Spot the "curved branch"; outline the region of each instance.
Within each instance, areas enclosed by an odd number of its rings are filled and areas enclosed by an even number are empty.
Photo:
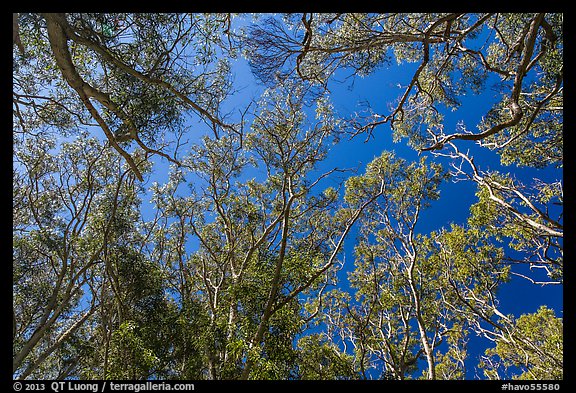
[[[225,123],[193,101],[187,96],[171,84],[159,78],[151,77],[150,74],[144,74],[138,71],[126,64],[111,53],[109,49],[94,41],[77,34],[70,25],[66,24],[65,27],[67,35],[74,41],[92,49],[106,60],[113,64],[126,73],[133,76],[146,83],[159,86],[169,91],[185,103],[195,110],[202,116],[208,119],[213,125],[217,125],[225,129],[235,131],[234,127]]]
[[[511,114],[510,119],[494,126],[487,130],[477,134],[463,133],[457,133],[441,137],[431,146],[420,149],[420,152],[437,150],[441,150],[444,146],[444,144],[453,140],[467,140],[478,141],[495,134],[506,128],[515,126],[520,122],[523,116],[523,112],[518,102],[522,89],[522,83],[530,63],[539,29],[545,14],[541,13],[534,17],[526,34],[525,43],[522,50],[522,58],[516,70],[513,88],[510,96],[511,100],[509,107]]]
[[[108,139],[112,147],[116,150],[123,156],[138,179],[143,182],[142,175],[136,164],[128,152],[127,152],[119,146],[114,135],[91,102],[89,98],[94,98],[104,106],[120,116],[121,120],[125,120],[118,108],[110,99],[108,95],[99,91],[83,80],[74,66],[68,46],[68,39],[65,28],[67,25],[64,14],[55,14],[47,13],[43,15],[47,23],[47,28],[50,45],[54,55],[57,64],[60,69],[64,79],[78,94],[81,100],[92,116],[98,123]]]

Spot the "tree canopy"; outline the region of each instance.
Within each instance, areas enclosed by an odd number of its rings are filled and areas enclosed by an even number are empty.
[[[511,313],[501,308],[503,292],[518,280],[541,292],[563,287],[563,15],[559,13],[314,13],[294,14],[166,13],[13,13],[13,378],[18,379],[277,379],[563,379],[563,310],[515,299],[527,312]],[[459,183],[476,193],[459,222],[444,222],[435,230],[422,229],[450,183]],[[342,81],[369,80],[381,92],[398,82],[399,94],[391,101],[346,102],[344,111],[334,93]],[[358,155],[358,168],[347,168],[330,154],[337,148],[375,141],[388,132],[395,144],[378,146],[376,156]],[[474,105],[488,108],[476,124],[451,120],[466,111],[477,111]],[[392,67],[408,70],[408,81],[396,81]],[[250,96],[245,89],[252,79],[257,94]],[[390,84],[378,85],[378,75],[385,75]]]

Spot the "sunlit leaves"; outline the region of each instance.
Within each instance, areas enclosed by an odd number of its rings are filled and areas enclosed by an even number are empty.
[[[158,361],[152,350],[148,348],[146,344],[138,334],[138,327],[134,322],[128,321],[120,326],[113,334],[111,343],[110,360],[112,366],[109,373],[106,377],[110,379],[147,379],[150,371]]]
[[[298,378],[305,380],[324,380],[347,379],[357,379],[353,367],[353,358],[349,355],[341,351],[334,345],[316,333],[302,338],[298,342],[298,349],[299,353],[298,364]]]
[[[528,380],[548,380],[563,379],[563,319],[555,316],[554,311],[542,305],[535,313],[521,315],[513,324],[510,334],[497,340],[495,346],[486,350],[482,365],[483,371],[488,378],[498,379],[502,378]],[[526,338],[530,343],[522,342],[518,337]]]

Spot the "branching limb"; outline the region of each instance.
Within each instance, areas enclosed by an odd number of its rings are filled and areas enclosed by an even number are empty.
[[[476,134],[470,133],[459,133],[443,136],[432,145],[419,150],[422,152],[427,151],[439,150],[443,148],[446,143],[455,140],[464,140],[479,141],[497,133],[507,128],[515,126],[520,122],[524,115],[523,111],[519,103],[519,100],[522,89],[522,83],[530,65],[538,33],[544,14],[540,13],[534,17],[528,28],[525,36],[521,36],[527,41],[523,45],[521,60],[516,70],[515,75],[514,82],[510,98],[509,110],[511,115],[509,120],[499,123],[484,131]]]
[[[127,120],[125,116],[120,115],[121,113],[117,106],[110,99],[108,95],[99,91],[84,81],[77,71],[73,63],[67,42],[68,38],[65,32],[65,27],[67,23],[63,14],[42,14],[46,18],[49,41],[57,63],[65,80],[78,94],[81,100],[92,116],[98,123],[108,139],[111,146],[122,155],[138,179],[143,182],[142,175],[136,164],[128,152],[119,146],[114,135],[98,111],[91,102],[89,98],[94,98],[101,104],[115,113],[123,120]]]

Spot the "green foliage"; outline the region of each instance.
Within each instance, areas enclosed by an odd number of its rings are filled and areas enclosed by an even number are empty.
[[[518,262],[545,271],[548,281],[524,276],[536,284],[563,284],[563,182],[547,176],[529,183],[515,178],[518,167],[561,174],[563,166],[563,14],[336,13],[279,15],[94,13],[41,14],[17,13],[13,31],[22,44],[13,49],[13,376],[25,379],[465,379],[472,360],[467,343],[473,333],[493,341],[479,363],[486,378],[563,379],[563,322],[548,307],[517,318],[499,311],[499,290],[517,273]],[[331,94],[332,83],[349,74],[367,79],[391,64],[412,69],[412,76],[401,82],[399,96],[384,113],[337,110]],[[421,155],[410,161],[385,146],[360,174],[326,165],[332,147],[357,136],[369,138],[388,123],[395,143],[404,140]],[[475,182],[477,199],[466,222],[444,223],[435,231],[422,232],[428,214],[449,179]],[[242,53],[257,78],[267,86],[260,96],[249,97],[234,78]],[[490,98],[490,109],[478,120],[474,131],[458,119],[470,94]],[[470,141],[500,157],[499,169],[490,171],[467,150]]]
[[[467,344],[467,330],[463,329],[464,326],[455,323],[451,330],[447,333],[449,349],[438,357],[438,361],[436,368],[437,378],[444,380],[466,380],[466,374],[465,361],[468,357]]]
[[[521,315],[513,324],[508,335],[496,340],[496,346],[486,350],[485,354],[486,358],[482,365],[485,375],[490,378],[502,378],[528,380],[563,380],[563,319],[555,316],[554,311],[542,305],[535,313]]]
[[[477,191],[478,202],[471,206],[469,224],[473,227],[479,229],[488,240],[497,244],[504,244],[524,256],[527,262],[544,268],[550,280],[562,281],[563,264],[562,237],[562,212],[556,213],[555,205],[563,205],[563,194],[561,182],[547,183],[538,181],[535,186],[537,194],[533,196],[524,194],[525,187],[509,176],[503,175],[495,172],[487,176]],[[558,220],[553,219],[557,214]]]
[[[324,339],[319,334],[314,334],[303,337],[298,340],[298,358],[297,362],[298,378],[304,380],[327,380],[350,379],[356,379],[357,376],[353,366],[353,357],[341,351],[332,343]]]
[[[131,321],[126,321],[112,334],[109,362],[110,360],[110,367],[106,376],[108,379],[147,379],[150,371],[158,361],[152,350],[148,348],[146,344],[139,334],[137,325]]]

